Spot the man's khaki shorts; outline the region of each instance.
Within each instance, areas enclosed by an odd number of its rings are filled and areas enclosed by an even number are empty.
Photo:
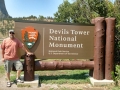
[[[17,70],[23,70],[23,66],[21,62],[19,61],[21,60],[5,60],[4,65],[5,63],[5,69],[7,73],[11,73],[9,72],[11,71],[13,64],[16,69]]]

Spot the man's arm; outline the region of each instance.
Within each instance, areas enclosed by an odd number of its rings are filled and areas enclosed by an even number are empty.
[[[28,55],[33,55],[33,53],[32,53],[25,47],[24,43],[22,43],[18,38],[17,41],[18,39],[18,44],[19,48],[22,48],[27,54]]]
[[[23,44],[22,48],[27,54],[28,55],[33,55],[33,53],[31,53]]]
[[[3,63],[5,61],[4,56],[4,49],[1,49],[2,59],[1,59]]]
[[[4,50],[2,48],[2,58],[4,58]]]
[[[2,58],[3,63],[5,61],[4,57],[5,51],[5,41],[4,39],[0,46],[1,50]]]

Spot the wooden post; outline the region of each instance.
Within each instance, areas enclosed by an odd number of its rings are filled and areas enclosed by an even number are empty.
[[[25,55],[25,59],[24,68],[24,81],[33,81],[34,79],[34,66],[35,68],[34,61],[34,55],[30,55],[30,56]]]
[[[101,80],[103,80],[105,76],[105,22],[104,17],[97,17],[96,19],[95,17],[94,23],[95,23],[94,38],[94,76],[93,74],[94,79]]]
[[[105,59],[105,79],[110,80],[112,80],[112,76],[111,72],[113,71],[114,65],[114,43],[115,37],[114,39],[115,35],[115,18],[106,18],[106,20],[105,18],[107,27],[106,32],[106,48],[105,52],[106,50],[105,54],[106,52],[105,56],[106,54]]]
[[[89,69],[89,76],[93,77],[93,73],[94,69]],[[93,61],[93,59],[90,59],[90,61]]]

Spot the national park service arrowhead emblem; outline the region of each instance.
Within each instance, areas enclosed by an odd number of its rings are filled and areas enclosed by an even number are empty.
[[[22,35],[22,39],[27,47],[30,48],[32,48],[36,41],[37,41],[38,37],[38,31],[34,29],[35,28],[30,26],[28,27],[27,27],[23,29],[22,29],[21,33]]]

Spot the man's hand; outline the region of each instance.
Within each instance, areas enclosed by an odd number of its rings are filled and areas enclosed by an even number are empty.
[[[28,49],[27,51],[27,48],[23,45],[22,49],[27,53],[27,56],[33,55],[33,53],[31,51],[30,53]]]
[[[29,56],[34,54],[31,52],[27,52],[28,57]]]
[[[2,62],[5,62],[5,60],[6,59],[2,58]]]

